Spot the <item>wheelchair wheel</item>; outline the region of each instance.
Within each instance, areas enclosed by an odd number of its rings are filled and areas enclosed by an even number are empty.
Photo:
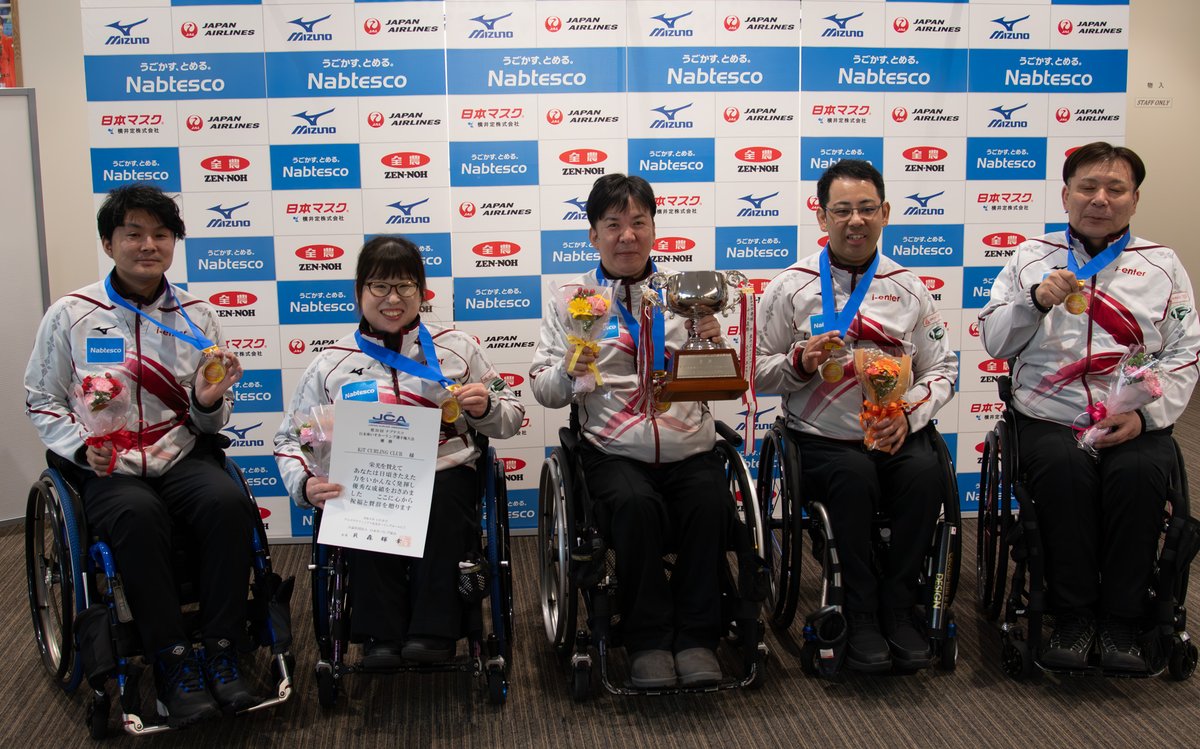
[[[575,536],[574,515],[571,503],[573,475],[571,464],[566,453],[561,447],[556,447],[544,461],[540,477],[539,498],[538,544],[541,570],[540,579],[540,599],[546,636],[560,656],[565,657],[570,654],[574,643],[578,601],[571,577],[571,547]]]
[[[1003,635],[1001,654],[1001,662],[1002,668],[1006,675],[1016,679],[1026,679],[1032,677],[1036,669],[1032,652],[1027,641],[1020,639],[1009,634]]]
[[[1189,640],[1184,640],[1176,636],[1172,641],[1168,658],[1168,673],[1173,680],[1182,681],[1190,678],[1196,669],[1200,654],[1195,644]]]
[[[958,654],[958,636],[947,636],[939,642],[937,655],[938,657],[938,666],[941,671],[952,672],[956,669]],[[953,617],[951,613],[947,619],[947,631],[954,634],[956,630]]]
[[[797,510],[794,483],[797,478],[784,441],[777,428],[773,428],[763,439],[760,455],[758,483],[758,495],[765,538],[762,553],[771,577],[767,602],[773,623],[780,628],[789,627],[794,618],[798,602],[802,561],[802,516]],[[773,516],[777,508],[780,514],[778,520]]]
[[[488,449],[491,468],[485,498],[486,527],[487,531],[487,557],[491,577],[489,603],[493,631],[499,640],[500,652],[506,663],[511,663],[512,653],[514,612],[507,488],[503,467],[493,447]]]
[[[500,669],[490,669],[487,673],[487,680],[488,700],[490,704],[499,706],[505,704],[508,690],[508,684],[504,672]]]
[[[26,565],[28,592],[35,634],[43,666],[65,692],[76,690],[82,679],[82,666],[74,645],[73,624],[75,616],[87,606],[86,588],[82,573],[86,554],[82,541],[82,507],[78,497],[56,472],[46,470],[31,489],[28,498],[25,526]]]
[[[1005,453],[1004,443],[1007,433],[1007,424],[1003,421],[985,438],[980,481],[976,558],[977,576],[977,605],[986,621],[994,622],[999,616],[1004,596],[1007,553],[1003,536],[1008,521],[1004,497],[1010,477],[1006,465],[1012,458]]]

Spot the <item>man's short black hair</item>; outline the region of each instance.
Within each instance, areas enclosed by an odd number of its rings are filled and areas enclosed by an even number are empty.
[[[123,225],[129,212],[135,210],[144,210],[155,217],[179,239],[185,238],[185,227],[176,202],[155,185],[144,183],[132,183],[111,190],[97,213],[97,224],[100,237],[106,241],[110,241],[116,228]]]
[[[1138,154],[1131,149],[1123,146],[1114,146],[1106,142],[1098,141],[1077,148],[1066,159],[1063,166],[1063,180],[1066,185],[1081,167],[1095,163],[1107,163],[1119,160],[1125,161],[1130,168],[1133,177],[1135,190],[1139,188],[1146,175],[1146,169],[1144,163]]]
[[[831,185],[835,179],[868,180],[873,182],[876,188],[881,202],[885,199],[884,181],[882,175],[873,165],[866,161],[854,159],[842,159],[826,169],[819,179],[817,185],[817,196],[819,205],[823,209],[827,208]]]
[[[407,278],[416,283],[423,299],[426,291],[426,277],[424,264],[420,251],[414,243],[405,237],[397,235],[381,235],[375,237],[363,245],[358,257],[355,281],[355,295],[360,304],[366,283],[371,279]]]
[[[638,176],[613,173],[597,178],[586,202],[586,211],[591,228],[595,228],[599,220],[614,206],[623,212],[631,199],[645,208],[653,218],[656,212],[656,204],[653,189],[646,180]]]

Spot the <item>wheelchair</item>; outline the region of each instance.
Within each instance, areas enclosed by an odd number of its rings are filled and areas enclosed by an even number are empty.
[[[804,535],[810,535],[812,556],[820,566],[820,597],[816,608],[805,617],[800,662],[804,674],[840,680],[840,664],[847,627],[843,611],[844,592],[837,546],[827,509],[821,501],[802,498],[800,452],[781,415],[764,436],[759,457],[758,490],[763,514],[761,524],[766,532],[765,559],[771,574],[767,603],[772,625],[784,632],[792,625],[799,604]],[[957,628],[952,610],[960,567],[961,551],[961,512],[954,465],[944,439],[934,429],[931,433],[944,473],[944,504],[930,543],[918,583],[917,610],[940,670],[954,671],[958,654]],[[881,571],[890,543],[889,517],[877,509],[872,520],[872,549],[877,574]]]
[[[94,740],[107,736],[111,697],[106,683],[115,678],[123,728],[129,734],[144,735],[172,730],[166,723],[143,719],[139,684],[143,670],[134,668],[133,660],[140,652],[140,644],[111,549],[104,541],[89,536],[80,493],[69,477],[79,469],[53,453],[47,452],[48,466],[29,491],[25,524],[26,572],[34,632],[43,667],[64,692],[72,693],[86,680],[92,692],[85,721]],[[238,465],[225,457],[225,469],[253,505],[251,598],[247,605],[247,641],[270,649],[274,695],[241,713],[255,712],[287,702],[291,694],[294,659],[290,652],[291,634],[289,604],[294,578],[283,579],[273,571],[266,533],[254,497]],[[189,580],[190,570],[183,552],[187,543],[177,538],[175,568],[188,631],[198,631],[195,619],[195,591]]]
[[[980,615],[988,623],[998,625],[1001,641],[1000,657],[1003,671],[1012,678],[1028,679],[1047,669],[1037,661],[1042,645],[1042,623],[1046,613],[1045,571],[1042,541],[1037,519],[1037,501],[1024,486],[1018,460],[1016,417],[1012,409],[1012,380],[1006,375],[998,380],[1000,396],[1005,405],[1002,418],[984,440],[979,490],[979,520],[977,544],[977,602]],[[1173,441],[1177,464],[1169,481],[1163,516],[1163,533],[1151,588],[1150,617],[1153,628],[1148,640],[1146,673],[1107,672],[1098,665],[1089,665],[1084,674],[1154,677],[1166,670],[1173,680],[1187,680],[1197,668],[1198,650],[1186,631],[1186,595],[1190,564],[1200,547],[1200,522],[1190,516],[1186,470],[1178,443]]]
[[[570,426],[559,429],[560,444],[545,459],[540,473],[538,531],[540,578],[540,599],[546,636],[560,662],[568,669],[570,694],[579,703],[591,697],[594,664],[598,663],[601,682],[609,693],[620,695],[658,695],[718,691],[743,687],[760,688],[766,681],[764,665],[768,652],[764,639],[765,627],[759,616],[767,582],[761,557],[764,539],[759,524],[758,500],[745,463],[738,451],[743,438],[722,422],[716,422],[717,438],[715,449],[724,461],[727,485],[735,505],[738,524],[721,581],[722,620],[729,626],[724,640],[740,652],[741,676],[710,685],[645,689],[617,684],[610,673],[610,649],[621,643],[620,617],[616,610],[617,577],[615,552],[608,548],[596,525],[579,455],[581,433],[576,405],[571,407]],[[675,555],[664,555],[664,564],[669,574]],[[582,599],[586,612],[582,618],[579,604]]]
[[[478,604],[466,606],[467,657],[459,656],[444,663],[428,664],[407,663],[398,668],[376,669],[348,660],[352,613],[350,594],[353,576],[348,549],[318,543],[321,512],[315,511],[311,563],[314,628],[319,653],[315,671],[319,705],[330,709],[336,704],[345,676],[354,673],[436,672],[454,671],[468,673],[479,682],[490,704],[503,705],[507,698],[509,669],[512,662],[513,624],[513,598],[508,507],[504,469],[495,450],[484,435],[475,434],[474,439],[481,452],[475,466],[479,487],[485,539],[481,541],[481,559],[474,569],[460,571],[459,592]],[[483,599],[488,600],[490,630],[485,633]]]

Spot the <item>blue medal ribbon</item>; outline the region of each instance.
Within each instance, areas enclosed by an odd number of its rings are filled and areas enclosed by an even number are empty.
[[[820,275],[824,331],[837,330],[842,337],[846,336],[863,301],[876,272],[879,261],[879,254],[877,250],[874,259],[863,274],[862,278],[851,293],[845,305],[839,314],[836,309],[836,299],[832,281],[831,266],[828,248],[824,248],[820,256]]]
[[[170,283],[164,278],[166,285],[166,292],[176,304],[181,315],[189,327],[191,334],[176,330],[163,324],[147,314],[117,293],[112,284],[110,275],[105,278],[104,286],[109,298],[114,304],[131,311],[148,321],[164,332],[188,343],[203,352],[215,351],[217,348],[213,340],[207,337],[199,327],[195,325],[175,296]]]
[[[655,306],[652,311],[652,325],[651,336],[654,349],[652,357],[654,371],[665,371],[665,326],[663,313],[661,307]],[[640,325],[635,317],[616,296],[614,291],[614,300],[622,319],[629,330],[636,350],[640,340]],[[603,269],[602,265],[598,264],[596,271],[598,279],[607,280],[618,280],[608,278]],[[657,268],[651,260],[650,267],[651,273],[656,272]],[[647,289],[651,294],[654,290]]]
[[[418,338],[425,364],[420,363],[404,355],[368,340],[359,331],[355,331],[355,340],[361,351],[370,357],[398,371],[429,381],[436,382],[447,388],[454,383],[443,375],[437,359],[432,337],[423,323],[418,323]]]
[[[1067,247],[1067,269],[1075,275],[1077,280],[1082,281],[1088,280],[1105,268],[1124,250],[1131,240],[1131,234],[1128,229],[1120,238],[1090,260],[1081,269],[1075,258],[1071,232],[1069,226],[1065,232]]]

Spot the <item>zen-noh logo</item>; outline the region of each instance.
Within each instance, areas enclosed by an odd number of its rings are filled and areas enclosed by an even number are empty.
[[[936,146],[916,146],[903,150],[902,155],[908,163],[904,164],[904,172],[911,172],[926,173],[930,172],[939,173],[945,173],[946,165],[942,163],[948,156],[946,149]]]
[[[562,175],[567,176],[602,175],[606,172],[602,165],[607,159],[607,154],[599,149],[589,148],[580,148],[566,151],[559,154],[559,161],[569,166],[562,167]]]
[[[214,172],[237,172],[242,171],[249,167],[250,161],[244,157],[233,155],[219,155],[202,159],[200,164],[203,169]]]
[[[519,267],[519,260],[516,256],[522,249],[518,243],[510,241],[499,240],[479,243],[472,247],[470,251],[481,258],[474,261],[474,266],[478,268]]]
[[[208,301],[212,304],[219,307],[232,308],[245,307],[254,304],[257,300],[257,296],[251,292],[241,291],[224,291],[211,295]]]
[[[688,252],[696,247],[696,244],[691,238],[670,236],[657,238],[654,243],[653,248],[654,252],[671,253],[673,254],[678,253]]]

